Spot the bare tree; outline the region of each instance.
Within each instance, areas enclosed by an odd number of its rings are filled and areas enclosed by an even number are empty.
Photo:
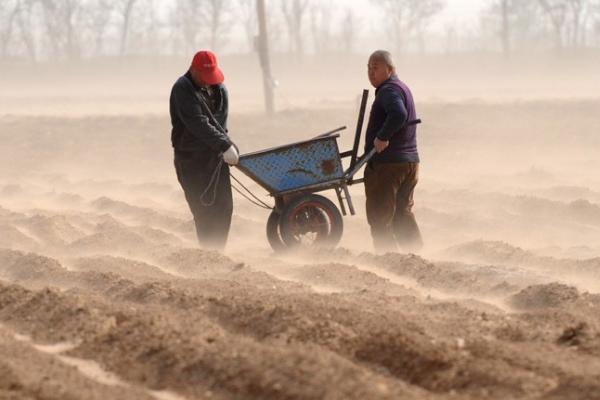
[[[596,0],[592,5],[590,14],[591,26],[591,32],[594,38],[595,44],[596,46],[600,46],[600,0]]]
[[[491,0],[488,7],[484,12],[486,17],[484,23],[491,26],[493,30],[493,35],[499,39],[500,45],[504,56],[508,58],[516,45],[516,38],[521,43],[525,43],[529,40],[528,35],[533,36],[533,31],[539,27],[540,17],[539,10],[535,3],[525,2],[518,0]]]
[[[562,51],[564,44],[564,32],[567,19],[567,0],[538,0],[538,3],[549,21],[553,31],[554,37],[554,45],[557,51]]]
[[[205,0],[205,5],[207,12],[207,19],[209,27],[209,38],[210,48],[217,52],[221,47],[226,42],[227,22],[228,15],[230,11],[230,0]]]
[[[290,48],[291,52],[296,55],[298,59],[302,58],[304,51],[303,33],[304,21],[309,2],[308,0],[285,0],[281,2],[281,10],[284,16],[288,32]]]
[[[14,30],[21,5],[19,0],[10,2],[0,3],[0,55],[4,60],[7,56],[9,43],[12,39]]]
[[[503,52],[505,57],[509,57],[511,50],[511,15],[513,11],[514,1],[508,0],[499,0],[497,4],[495,5],[498,9],[498,11],[501,16],[501,26],[499,34],[501,39],[502,47]]]
[[[263,75],[263,87],[265,99],[265,108],[268,115],[272,116],[275,112],[273,79],[271,69],[269,46],[269,37],[267,23],[267,16],[265,0],[256,0],[256,9],[259,31],[257,38],[256,46]]]
[[[39,0],[43,13],[43,19],[48,41],[49,40],[53,55],[58,59],[63,58],[73,59],[81,57],[78,37],[78,19],[82,4],[79,0]]]
[[[120,56],[124,56],[126,52],[128,38],[130,31],[130,26],[132,18],[132,14],[137,0],[120,0],[117,7],[117,11],[121,19],[119,39],[119,52]]]
[[[247,46],[249,52],[253,52],[256,46],[255,42],[258,28],[256,7],[255,4],[255,0],[237,0],[239,17],[243,23]]]
[[[419,49],[421,53],[425,53],[426,41],[426,35],[430,25],[431,19],[443,10],[446,4],[444,0],[413,0],[411,3],[412,16],[411,17]]]
[[[186,45],[186,51],[193,51],[197,49],[199,44],[201,35],[205,32],[206,25],[201,23],[202,19],[202,0],[176,0],[171,19],[171,24],[177,27],[177,31],[181,34],[182,38]]]
[[[310,8],[310,21],[311,31],[313,39],[315,52],[318,53],[327,53],[331,48],[332,35],[331,28],[333,13],[331,1],[326,1],[322,0],[318,3],[312,4]]]
[[[568,26],[565,39],[570,47],[575,48],[580,47],[584,42],[585,32],[587,21],[588,11],[590,11],[591,5],[589,0],[567,0],[568,20]]]
[[[538,0],[539,5],[548,19],[553,31],[555,48],[560,51],[567,46],[574,48],[578,47],[582,44],[587,22],[586,17],[593,6],[590,0]]]
[[[172,22],[178,26],[183,38],[187,44],[188,50],[195,50],[199,47],[209,47],[217,52],[225,43],[227,36],[227,26],[228,20],[231,10],[231,4],[230,0],[176,0]]]
[[[344,50],[347,54],[351,54],[353,52],[354,48],[360,29],[360,22],[351,8],[348,8],[342,21],[342,24],[340,32]]]
[[[34,10],[37,0],[19,0],[20,6],[17,18],[17,23],[19,28],[21,41],[25,48],[28,57],[31,62],[37,62],[37,49],[34,25]]]
[[[79,58],[81,54],[78,39],[77,40],[78,35],[76,23],[77,14],[81,6],[81,2],[77,0],[63,0],[63,21],[66,31],[65,38],[66,36],[66,54],[69,59]]]
[[[425,44],[425,34],[432,18],[444,8],[445,4],[444,0],[371,0],[372,3],[378,5],[386,15],[386,19],[388,23],[387,31],[394,44],[396,53],[404,51],[407,46],[407,39],[416,36],[419,49],[424,50]]]
[[[146,51],[153,55],[159,54],[162,49],[162,40],[160,30],[161,22],[157,11],[156,2],[160,2],[164,0],[141,0],[145,3],[143,9],[146,11],[140,16],[140,20],[137,24],[137,35],[140,41],[139,46],[142,51]]]
[[[286,52],[290,50],[289,28],[282,12],[280,8],[275,6],[273,3],[277,3],[282,0],[265,0],[265,5],[267,8],[266,23],[268,27],[269,39],[269,45],[271,49],[275,51]]]
[[[62,36],[63,36],[59,17],[56,4],[51,0],[41,0],[41,2],[43,13],[43,22],[46,33],[46,37],[49,42],[50,48],[54,57],[59,58],[61,57],[62,49]]]
[[[89,29],[93,39],[95,49],[94,52],[97,55],[101,55],[105,54],[105,42],[106,36],[112,17],[114,9],[114,5],[112,0],[94,0],[93,2],[89,3],[86,12],[88,19]]]
[[[445,38],[444,39],[444,48],[447,53],[452,53],[457,51],[459,47],[458,30],[455,23],[446,23],[444,27]]]

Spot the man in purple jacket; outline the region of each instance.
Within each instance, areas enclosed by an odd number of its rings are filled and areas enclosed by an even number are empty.
[[[416,251],[422,247],[422,238],[412,210],[413,204],[413,193],[418,180],[419,157],[416,140],[416,125],[404,126],[408,121],[416,120],[416,113],[412,94],[407,85],[398,79],[391,55],[387,50],[377,50],[370,56],[368,64],[368,75],[370,82],[376,89],[376,96],[371,109],[366,136],[366,152],[370,151],[374,146],[377,152],[365,168],[366,213],[376,251],[395,251],[398,244],[403,250]]]

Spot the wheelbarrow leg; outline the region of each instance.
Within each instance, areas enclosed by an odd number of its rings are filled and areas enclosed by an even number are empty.
[[[355,214],[355,210],[352,201],[350,193],[347,185],[343,185],[342,188],[344,192],[345,198],[348,204],[348,207],[352,216],[356,215]]]
[[[342,194],[342,190],[340,187],[336,187],[335,190],[340,206],[343,216],[346,216],[347,214],[345,205],[343,199]]]

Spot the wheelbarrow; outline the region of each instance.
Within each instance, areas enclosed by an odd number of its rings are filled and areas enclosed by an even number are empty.
[[[353,149],[345,152],[340,152],[337,141],[339,133],[347,127],[341,127],[308,140],[241,155],[237,166],[242,172],[268,191],[275,200],[275,205],[268,219],[266,229],[268,242],[275,251],[298,247],[335,247],[339,242],[343,233],[343,215],[356,215],[348,187],[355,184],[364,182],[364,179],[354,179],[355,174],[368,162],[375,153],[375,148],[370,153],[357,157],[368,94],[368,90],[363,90]],[[340,210],[330,199],[315,193],[334,189],[339,203]],[[342,159],[350,156],[349,168],[344,169]],[[420,123],[420,119],[408,123],[413,124]]]

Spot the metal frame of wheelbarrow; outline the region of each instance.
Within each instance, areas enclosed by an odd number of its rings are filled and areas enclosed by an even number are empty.
[[[287,207],[301,199],[311,199],[319,203],[320,211],[328,213],[330,222],[333,222],[332,218],[339,219],[339,232],[336,232],[338,241],[344,226],[339,211],[336,206],[324,197],[313,195],[315,193],[331,189],[335,190],[343,216],[347,215],[346,203],[351,216],[356,214],[348,187],[355,184],[364,182],[364,178],[355,180],[354,175],[375,155],[375,148],[358,158],[361,136],[369,90],[363,90],[353,147],[350,151],[340,153],[337,143],[338,132],[345,130],[345,126],[320,135],[312,139],[304,141],[276,147],[249,154],[242,155],[238,167],[241,171],[268,191],[275,199],[275,207],[273,211],[282,217]],[[244,159],[250,163],[252,159],[259,160],[267,155],[272,157],[282,153],[309,151],[313,149],[319,150],[323,147],[327,148],[326,152],[331,159],[321,160],[319,175],[317,179],[324,178],[329,175],[336,175],[335,179],[321,181],[311,184],[299,184],[287,190],[278,190],[267,183],[267,179],[252,172],[250,168],[244,167]],[[347,169],[343,170],[342,159],[350,156],[350,163]],[[270,215],[267,227],[268,236],[272,217]],[[420,120],[410,121],[407,125],[418,124]],[[273,248],[277,247],[269,236],[269,240]],[[331,216],[330,211],[336,215]],[[281,221],[277,220],[277,225]]]
[[[373,155],[376,152],[372,151],[370,153],[358,158],[358,154],[362,129],[368,96],[369,90],[364,90],[362,96],[360,110],[356,128],[354,144],[352,150],[341,153],[339,153],[340,160],[347,157],[351,157],[350,165],[341,178],[316,184],[281,192],[274,194],[277,209],[284,206],[281,203],[284,197],[302,193],[306,194],[319,192],[331,189],[335,190],[336,194],[341,210],[343,216],[348,215],[344,201],[345,200],[351,215],[355,215],[355,211],[351,196],[348,187],[356,183],[362,183],[365,179],[355,180],[352,178]],[[344,126],[318,136],[314,139],[329,138],[336,138],[341,136],[337,133],[347,128]]]

